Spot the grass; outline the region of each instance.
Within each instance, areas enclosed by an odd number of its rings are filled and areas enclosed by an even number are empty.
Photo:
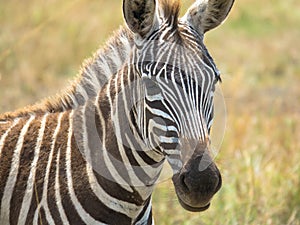
[[[159,183],[154,194],[153,202],[156,224],[175,224],[266,225],[300,225],[300,90],[298,86],[300,82],[299,26],[300,22],[299,9],[300,4],[298,0],[275,1],[244,0],[237,1],[230,16],[224,25],[206,35],[206,44],[223,74],[223,82],[222,87],[227,109],[226,131],[222,145],[216,160],[221,169],[223,177],[223,187],[213,200],[210,209],[202,213],[190,213],[182,209],[178,203],[170,180]],[[61,1],[40,1],[34,0],[23,2],[14,0],[8,1],[0,0],[0,112],[8,111],[32,103],[41,98],[55,93],[67,85],[69,80],[76,74],[83,59],[90,56],[97,48],[122,22],[120,1],[89,0]],[[185,0],[185,7],[192,2]]]

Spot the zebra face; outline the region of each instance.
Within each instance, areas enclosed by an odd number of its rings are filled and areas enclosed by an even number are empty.
[[[167,54],[171,56],[164,62],[155,62],[155,60],[140,60],[136,69],[141,77],[141,89],[144,95],[143,99],[143,103],[139,109],[139,113],[140,117],[136,117],[140,125],[140,131],[143,137],[151,148],[163,153],[171,166],[174,174],[172,178],[179,201],[184,208],[190,211],[202,211],[208,208],[212,197],[220,189],[222,181],[220,173],[210,154],[210,140],[209,133],[213,118],[213,98],[214,86],[218,79],[218,75],[214,66],[213,61],[206,61],[211,64],[206,64],[202,57],[207,57],[206,60],[210,59],[207,51],[203,52],[203,45],[193,46],[193,53],[198,50],[196,55],[191,54],[192,49],[187,48],[183,50],[184,46],[189,46],[188,40],[182,40],[186,42],[179,45],[173,45],[173,47],[164,46],[165,52],[161,51],[158,55]],[[154,43],[149,43],[146,49],[154,53],[157,48],[150,46]],[[187,57],[184,64],[179,62],[183,57]],[[173,48],[178,47],[180,54]],[[201,56],[197,62],[197,56]]]
[[[140,105],[135,108],[137,126],[142,137],[152,149],[163,154],[173,169],[173,181],[179,201],[184,208],[190,211],[202,211],[207,209],[214,194],[220,189],[222,182],[221,175],[210,154],[210,139],[209,134],[213,119],[213,96],[216,82],[220,80],[219,73],[203,42],[204,33],[220,24],[225,18],[231,8],[232,4],[222,4],[226,1],[219,1],[216,7],[220,12],[215,11],[211,15],[208,11],[211,3],[197,1],[182,19],[178,19],[179,9],[179,3],[171,4],[164,0],[160,7],[156,7],[155,0],[150,1],[133,1],[133,3],[124,4],[124,15],[128,26],[135,34],[135,46],[131,56],[130,63],[134,68],[135,73],[140,80],[137,92],[142,100]]]

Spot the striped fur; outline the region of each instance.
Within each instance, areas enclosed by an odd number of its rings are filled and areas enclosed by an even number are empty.
[[[180,204],[187,210],[200,212],[208,208],[212,197],[221,188],[221,176],[209,153],[209,132],[213,119],[213,100],[214,86],[220,79],[220,75],[203,42],[204,32],[199,31],[188,16],[179,19],[179,2],[161,1],[158,8],[155,0],[138,0],[133,4],[128,0],[124,0],[124,15],[128,26],[134,33],[126,28],[119,32],[108,47],[96,55],[94,59],[85,66],[79,79],[66,94],[20,111],[0,116],[0,224],[153,224],[151,200],[151,196],[164,162],[168,161],[174,172],[173,181]],[[233,1],[228,1],[224,13],[227,15]],[[138,20],[143,26],[135,24]],[[206,23],[204,29],[209,29]]]
[[[130,154],[124,152],[124,156],[120,156],[116,140],[112,138],[101,148],[96,150],[98,141],[93,140],[99,138],[103,140],[114,136],[114,131],[112,121],[109,123],[105,117],[112,109],[106,107],[113,103],[108,100],[105,87],[99,97],[103,94],[103,98],[93,102],[89,101],[83,106],[74,111],[68,111],[59,113],[45,114],[41,116],[36,115],[15,119],[6,126],[7,132],[2,135],[0,146],[3,153],[0,158],[1,172],[1,190],[2,196],[0,221],[21,224],[100,224],[96,221],[108,224],[118,224],[120,220],[124,224],[132,224],[132,218],[138,218],[145,205],[145,221],[151,215],[150,200],[154,182],[150,183],[143,177],[131,175],[136,180],[128,180],[124,178],[122,182],[114,180],[120,176],[129,176],[121,171],[131,171],[125,165],[113,165],[121,161],[115,161],[118,157],[126,157],[131,161],[136,159]],[[96,116],[96,121],[102,121],[99,137],[87,132],[93,125],[86,119]],[[155,178],[159,172],[157,166],[161,167],[162,156],[155,154],[159,165],[155,164],[153,169]],[[91,161],[93,154],[99,154],[100,149],[100,155],[96,162]],[[109,166],[116,166],[116,171],[108,171]],[[93,163],[101,162],[99,167],[92,168]],[[149,165],[147,173],[151,173]],[[147,160],[153,160],[149,155]],[[137,181],[139,186],[134,186]],[[149,186],[146,190],[145,185]],[[107,165],[103,167],[103,163]]]

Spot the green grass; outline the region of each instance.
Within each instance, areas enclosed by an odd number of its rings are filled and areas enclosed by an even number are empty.
[[[238,2],[235,4],[238,5],[239,9],[236,13],[236,16],[232,20],[228,26],[234,30],[248,36],[256,38],[258,37],[278,34],[279,32],[283,32],[287,29],[297,29],[297,24],[300,18],[299,14],[297,11],[300,5],[299,2],[294,0],[282,1],[277,0],[273,1],[268,1],[244,0],[242,4]]]
[[[156,224],[175,224],[264,225],[300,225],[300,88],[300,61],[299,46],[300,28],[299,0],[278,1],[245,0],[237,1],[227,21],[219,28],[207,34],[205,41],[210,52],[222,72],[223,82],[222,86],[227,108],[227,121],[225,137],[216,160],[223,174],[223,187],[213,200],[210,209],[201,213],[190,213],[181,208],[177,200],[170,179],[158,184],[153,201]],[[9,1],[0,0],[0,113],[20,107],[57,92],[68,84],[68,80],[75,76],[83,60],[91,55],[122,22],[120,0],[105,1],[103,0],[29,1],[24,2],[15,0]],[[184,0],[185,8],[191,1]]]

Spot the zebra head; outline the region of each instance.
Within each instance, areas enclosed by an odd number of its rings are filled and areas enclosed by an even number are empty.
[[[124,0],[123,9],[125,20],[129,28],[135,35],[135,45],[132,51],[129,64],[134,67],[134,73],[140,80],[136,92],[139,93],[138,102],[133,108],[134,116],[136,125],[142,138],[152,150],[159,152],[167,159],[173,170],[172,178],[179,201],[184,208],[190,211],[203,211],[209,207],[211,198],[220,189],[222,181],[220,173],[212,158],[210,151],[210,130],[213,119],[213,99],[216,82],[220,81],[220,75],[203,42],[204,33],[218,26],[226,18],[235,0],[199,0],[192,5],[184,17],[179,18],[179,1],[160,1],[160,5],[154,0]]]

